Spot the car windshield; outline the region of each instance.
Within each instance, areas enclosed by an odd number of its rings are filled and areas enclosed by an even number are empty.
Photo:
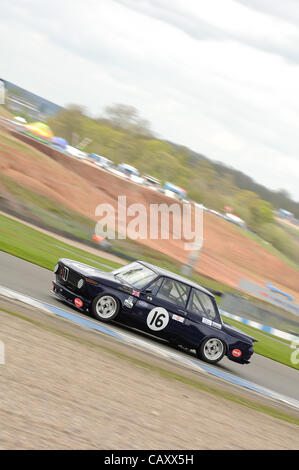
[[[157,273],[145,266],[137,262],[130,263],[131,264],[112,272],[119,279],[139,289],[143,288],[157,277]]]

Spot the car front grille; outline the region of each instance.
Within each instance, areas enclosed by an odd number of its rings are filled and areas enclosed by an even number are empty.
[[[64,266],[62,269],[61,278],[62,276],[63,281],[67,282],[69,274],[69,268],[68,268]]]
[[[78,281],[81,279],[82,279],[82,275],[79,274],[71,270],[69,270],[67,281],[70,284],[77,286]]]
[[[63,265],[60,265],[58,271],[57,276],[59,281],[67,287],[71,289],[72,290],[82,291],[82,289],[79,290],[77,287],[78,282],[80,279],[84,279],[84,277],[71,269]]]

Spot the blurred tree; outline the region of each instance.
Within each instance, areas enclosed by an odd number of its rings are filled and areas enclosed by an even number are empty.
[[[67,107],[61,111],[55,116],[48,119],[47,121],[49,125],[55,134],[57,136],[65,138],[69,143],[71,145],[76,145],[81,138],[87,137],[83,133],[84,108],[74,104],[72,104]]]
[[[138,110],[134,107],[129,105],[121,104],[115,104],[105,108],[105,112],[106,118],[110,124],[112,126],[117,129],[120,129],[133,134],[140,135],[147,137],[152,137],[153,135],[151,130],[149,121],[140,117]]]
[[[235,214],[245,221],[250,227],[251,223],[251,219],[250,206],[254,208],[254,205],[258,203],[259,199],[260,199],[258,195],[252,191],[245,190],[241,190],[235,194],[232,205],[234,209]]]
[[[193,171],[197,174],[199,178],[204,179],[205,183],[209,186],[214,184],[215,179],[217,179],[218,175],[211,164],[204,160],[202,160],[198,162],[198,164],[194,167]]]
[[[236,195],[236,201],[239,205],[243,205],[248,207],[250,204],[254,204],[255,202],[259,200],[259,196],[255,193],[253,191],[243,190],[241,191],[239,191]]]
[[[218,162],[212,162],[203,156],[192,151],[186,147],[156,138],[152,135],[149,122],[141,118],[137,109],[132,106],[121,104],[115,104],[105,109],[105,116],[98,119],[89,118],[81,106],[71,105],[47,121],[56,135],[66,138],[70,144],[75,144],[86,138],[92,139],[92,143],[86,147],[85,151],[97,153],[108,157],[116,163],[126,162],[135,166],[143,173],[149,173],[164,181],[168,180],[186,189],[191,198],[203,203],[208,207],[222,211],[225,205],[231,206],[237,214],[249,224],[261,224],[263,220],[270,220],[271,209],[259,201],[268,201],[277,209],[281,207],[291,211],[299,218],[299,204],[291,200],[287,192],[283,190],[275,192],[261,186],[256,183],[248,176]]]
[[[267,223],[271,223],[274,222],[274,217],[273,208],[271,204],[261,199],[256,200],[258,201],[252,201],[249,206],[250,216],[251,220],[250,220],[252,227],[256,229],[260,226]]]
[[[105,113],[111,125],[116,128],[125,130],[129,130],[132,125],[134,125],[138,117],[138,113],[137,109],[132,106],[127,105],[123,104],[117,104],[110,106],[105,107]]]
[[[220,181],[219,191],[224,195],[232,196],[238,192],[239,188],[236,186],[234,178],[232,174],[226,173],[221,176]]]
[[[262,225],[268,223],[272,223],[274,220],[274,214],[272,205],[268,202],[261,199],[257,194],[251,191],[244,190],[237,193],[235,197],[235,201],[233,206],[237,215],[244,219],[249,226],[256,230]]]

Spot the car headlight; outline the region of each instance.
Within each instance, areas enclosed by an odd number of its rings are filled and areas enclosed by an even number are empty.
[[[83,287],[84,283],[84,279],[80,279],[77,284],[77,288],[80,289]]]

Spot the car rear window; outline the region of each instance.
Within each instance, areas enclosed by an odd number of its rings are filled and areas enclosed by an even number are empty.
[[[216,314],[215,307],[210,297],[206,294],[196,289],[192,289],[187,309],[193,313],[203,316],[212,320],[216,319]]]

